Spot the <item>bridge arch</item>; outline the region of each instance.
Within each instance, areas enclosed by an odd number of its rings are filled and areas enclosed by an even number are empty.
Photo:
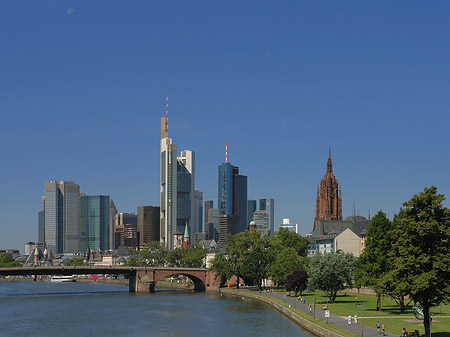
[[[205,283],[206,279],[206,273],[204,272],[181,271],[158,270],[157,269],[154,273],[154,277],[153,279],[156,287],[159,281],[169,276],[177,274],[180,275],[187,277],[193,281],[194,285],[194,290],[197,291],[205,291],[207,287]]]

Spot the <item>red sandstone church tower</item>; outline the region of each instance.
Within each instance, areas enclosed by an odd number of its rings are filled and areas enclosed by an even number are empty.
[[[314,224],[314,229],[320,220],[342,220],[342,209],[341,190],[337,180],[334,175],[332,171],[331,151],[329,148],[329,155],[327,165],[327,171],[320,183],[320,189],[319,185],[317,190],[316,209],[316,214]]]

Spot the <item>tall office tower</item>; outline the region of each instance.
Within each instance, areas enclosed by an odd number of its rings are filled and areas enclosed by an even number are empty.
[[[203,192],[202,192],[198,190],[194,190],[194,196],[192,204],[193,204],[192,222],[191,230],[194,234],[191,238],[196,236],[195,233],[203,232],[204,231],[203,224]]]
[[[248,200],[247,205],[247,214],[248,214],[247,218],[247,222],[249,222],[250,223],[253,219],[253,215],[256,210],[257,210],[256,206],[257,202],[256,200]]]
[[[115,217],[117,213],[117,209],[115,204],[112,198],[110,199],[109,216],[109,235],[110,233],[109,241],[109,245],[110,249],[113,249],[114,247],[114,231]]]
[[[269,213],[265,210],[258,210],[254,212],[254,220],[256,228],[256,231],[262,231],[265,233],[270,234]]]
[[[195,206],[194,198],[195,184],[195,152],[188,150],[184,150],[177,158],[177,232],[184,233],[186,224],[188,224],[188,230],[190,234],[190,237],[194,237],[194,232],[198,230],[198,224],[193,223],[192,219],[195,212],[194,208]]]
[[[222,163],[218,168],[218,208],[224,211],[225,214],[233,214],[233,204],[234,168],[230,163]]]
[[[226,158],[225,162],[218,166],[218,208],[224,211],[224,214],[233,214],[238,216],[236,232],[241,232],[246,230],[248,226],[247,221],[247,176],[241,175],[239,173],[239,167],[231,165],[228,161],[227,154],[227,144],[226,147]]]
[[[209,238],[209,225],[211,222],[209,218],[209,210],[213,208],[213,200],[208,200],[204,202],[204,227],[203,231],[208,235]]]
[[[46,197],[42,196],[42,206],[41,211],[38,212],[38,243],[40,243],[44,244],[45,240],[45,198]]]
[[[106,250],[110,249],[109,242],[110,244],[110,197],[105,195],[89,196],[82,194],[80,197],[80,221],[79,225],[80,231],[80,251],[84,251],[88,248],[95,250]]]
[[[219,218],[221,214],[225,214],[223,210],[219,209],[210,208],[208,212],[208,217],[209,221],[208,226],[209,226],[208,231],[208,239],[210,240],[214,239],[215,241],[219,241],[219,237],[220,227]]]
[[[55,253],[75,253],[79,252],[79,185],[69,181],[52,181],[45,184],[45,190],[44,194],[45,200],[45,243],[48,249]]]
[[[235,214],[223,214],[219,215],[219,227],[220,225],[219,234],[219,242],[223,244],[226,244],[228,239],[228,235],[231,234],[233,235],[237,233],[238,220],[238,216]]]
[[[233,213],[238,216],[237,232],[243,232],[248,229],[247,212],[248,212],[247,207],[247,176],[237,174],[234,176],[233,203],[234,208]]]
[[[173,249],[173,236],[177,230],[177,202],[178,198],[177,191],[177,168],[178,164],[177,157],[177,145],[172,143],[172,139],[168,137],[168,100],[166,97],[166,116],[161,118],[160,133],[160,217],[160,241],[165,243],[169,249]]]
[[[134,249],[138,247],[139,240],[139,236],[137,230],[137,215],[133,213],[120,213],[115,216],[115,222],[114,245],[114,249],[116,249],[120,246],[123,246]]]
[[[272,236],[274,232],[275,228],[274,215],[274,199],[270,198],[265,198],[267,199],[260,199],[259,202],[260,206],[260,210],[266,210],[268,214],[269,220],[269,225],[268,232],[270,236]]]
[[[156,206],[139,206],[137,216],[137,230],[139,234],[139,246],[144,246],[148,244],[153,241],[160,241],[160,207]]]
[[[338,181],[333,174],[331,156],[331,151],[329,148],[329,155],[327,163],[327,170],[325,175],[320,183],[320,188],[317,186],[316,213],[313,230],[316,226],[320,220],[342,220],[342,208],[341,189],[338,183]]]
[[[166,116],[161,118],[160,131],[160,217],[160,241],[166,244],[169,250],[174,248],[174,234],[179,232],[183,233],[186,223],[188,223],[188,227],[192,227],[191,222],[191,215],[193,212],[193,203],[195,180],[195,153],[192,151],[182,151],[180,156],[177,158],[177,147],[168,136],[168,100],[166,96]],[[192,228],[190,229],[193,237]]]

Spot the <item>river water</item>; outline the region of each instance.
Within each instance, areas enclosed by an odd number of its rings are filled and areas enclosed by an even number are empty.
[[[256,301],[212,293],[207,293],[157,289],[154,294],[137,294],[128,292],[128,286],[114,284],[92,283],[0,282],[0,336],[129,336],[270,336],[313,336],[271,307]]]

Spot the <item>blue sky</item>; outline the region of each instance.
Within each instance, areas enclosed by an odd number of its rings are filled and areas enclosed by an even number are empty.
[[[404,202],[427,186],[436,185],[440,193],[450,196],[449,168],[450,42],[450,4],[445,1],[380,1],[374,2],[344,1],[3,1],[0,5],[0,75],[1,225],[0,248],[23,249],[25,242],[37,240],[37,213],[40,209],[45,182],[52,180],[74,180],[85,194],[110,194],[121,212],[136,212],[137,205],[159,205],[159,119],[165,114],[165,96],[169,94],[169,133],[180,150],[189,149],[197,153],[196,187],[204,192],[204,200],[217,200],[217,167],[224,161],[226,140],[229,147],[229,161],[249,178],[249,199],[274,198],[276,224],[284,217],[291,217],[304,235],[311,230],[315,212],[316,187],[325,173],[329,145],[332,149],[334,172],[342,187],[344,217],[351,215],[353,202],[361,215],[374,214],[381,208],[391,218]]]

